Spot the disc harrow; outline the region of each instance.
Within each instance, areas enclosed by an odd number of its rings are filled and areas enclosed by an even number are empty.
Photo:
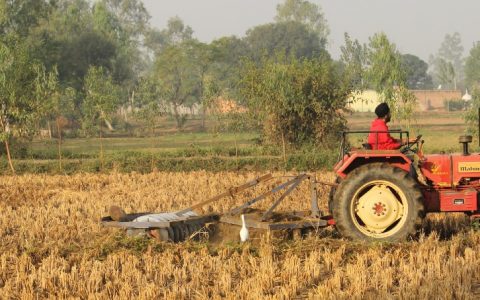
[[[146,234],[161,241],[165,241],[177,243],[189,240],[198,240],[202,235],[212,233],[211,226],[220,223],[242,226],[239,216],[242,213],[245,217],[245,223],[247,227],[268,230],[300,230],[308,228],[316,229],[334,224],[332,218],[324,215],[319,209],[317,202],[317,190],[316,185],[323,182],[316,181],[314,175],[304,174],[281,177],[287,180],[272,189],[249,200],[237,207],[232,208],[226,212],[201,215],[195,211],[206,205],[220,200],[226,197],[232,197],[241,192],[278,177],[274,177],[270,174],[266,174],[238,186],[230,188],[226,191],[211,198],[175,212],[152,213],[148,212],[127,214],[120,208],[115,206],[110,208],[110,215],[101,219],[101,223],[107,227],[123,228],[131,235]],[[284,199],[304,181],[309,181],[311,190],[310,211],[295,211],[278,213],[274,211]],[[267,210],[251,209],[253,205],[281,191],[283,192],[272,204]]]

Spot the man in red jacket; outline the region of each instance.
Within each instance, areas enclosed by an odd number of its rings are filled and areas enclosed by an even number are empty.
[[[391,116],[389,107],[387,103],[381,103],[376,107],[375,112],[378,118],[377,118],[372,122],[370,130],[371,132],[368,137],[368,142],[373,150],[391,150],[398,149],[405,144],[401,140],[393,138],[388,132],[389,130],[387,124],[390,120]]]

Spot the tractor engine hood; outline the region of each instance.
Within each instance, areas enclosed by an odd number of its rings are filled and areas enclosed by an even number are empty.
[[[421,164],[421,168],[423,175],[433,182],[434,186],[445,187],[456,187],[462,185],[469,186],[471,183],[480,181],[480,155],[478,154],[465,155],[461,154],[436,154],[432,155],[426,155],[424,160]]]

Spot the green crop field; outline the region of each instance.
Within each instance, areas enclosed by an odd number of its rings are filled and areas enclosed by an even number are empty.
[[[201,120],[191,120],[182,132],[176,130],[171,120],[165,119],[158,125],[153,137],[151,133],[144,136],[130,137],[119,131],[107,134],[105,138],[68,138],[63,140],[62,149],[62,168],[58,162],[58,144],[56,139],[35,139],[14,148],[13,154],[16,164],[26,172],[49,172],[107,171],[114,167],[124,171],[138,171],[147,172],[154,169],[182,171],[206,168],[210,170],[261,169],[293,169],[302,170],[329,169],[338,157],[338,152],[320,148],[312,148],[296,149],[288,144],[286,148],[286,156],[283,157],[282,147],[270,145],[266,146],[259,143],[261,133],[252,131],[235,133],[224,130],[212,130],[212,121],[207,122],[207,130],[202,132],[200,128]],[[388,126],[392,129],[409,129],[411,138],[422,133],[425,153],[446,153],[459,152],[461,148],[458,142],[458,137],[466,132],[467,127],[463,119],[462,112],[427,112],[417,114],[409,126],[393,122]],[[368,130],[374,117],[374,113],[357,113],[347,116],[349,130]],[[366,134],[350,136],[349,141],[355,147],[366,141]],[[479,151],[478,140],[476,136],[471,146],[472,151]],[[9,172],[4,158],[0,167],[5,172]],[[65,165],[67,171],[63,170]]]
[[[261,135],[257,132],[245,132],[239,133],[223,132],[219,133],[199,132],[198,122],[192,121],[192,125],[187,127],[183,132],[178,132],[173,129],[173,123],[166,122],[170,127],[160,126],[162,130],[159,136],[135,137],[108,137],[103,139],[103,145],[105,152],[127,151],[152,152],[164,152],[194,148],[234,148],[258,147],[255,142]],[[417,113],[410,126],[410,136],[422,134],[425,141],[425,148],[426,152],[443,151],[455,151],[459,150],[458,136],[465,134],[467,127],[462,116],[462,112],[428,112],[424,113]],[[64,140],[63,149],[72,153],[88,155],[99,151],[100,143],[98,138],[76,138]],[[374,117],[374,113],[355,113],[347,117],[349,130],[368,130]],[[57,151],[57,140],[45,140],[36,139],[29,145],[34,152],[44,151],[48,152]],[[400,128],[407,130],[406,126],[393,122],[389,128]]]

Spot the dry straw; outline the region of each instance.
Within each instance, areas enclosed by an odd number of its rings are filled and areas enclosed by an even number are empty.
[[[367,245],[349,242],[337,237],[335,232],[322,233],[323,239],[315,234],[302,241],[280,241],[265,235],[257,245],[233,242],[218,246],[205,243],[188,243],[173,245],[126,238],[116,230],[102,228],[97,221],[113,205],[119,205],[127,211],[167,211],[181,208],[225,190],[229,186],[240,184],[260,174],[190,172],[186,173],[121,174],[99,175],[2,177],[0,183],[0,299],[76,298],[165,299],[259,299],[322,298],[334,299],[351,298],[407,298],[474,299],[480,297],[480,234],[471,229],[466,218],[461,215],[442,215],[430,217],[425,223],[426,233],[413,241],[397,244]],[[280,209],[308,209],[309,190],[305,184],[280,207]],[[228,199],[204,209],[222,211],[252,195],[248,193],[235,199]],[[328,190],[320,189],[320,206],[325,209]],[[333,174],[317,174],[317,178],[329,181],[333,179]]]

